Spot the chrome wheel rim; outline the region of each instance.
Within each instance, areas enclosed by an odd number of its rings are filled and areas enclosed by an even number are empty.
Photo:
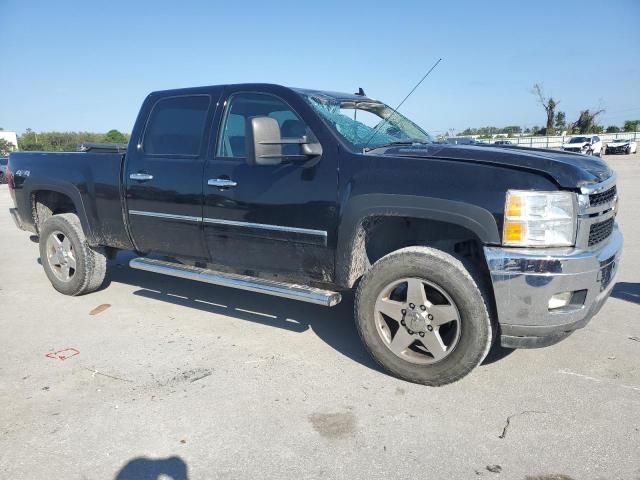
[[[431,364],[440,362],[451,354],[459,342],[461,330],[461,318],[455,302],[442,287],[423,279],[411,277],[394,281],[382,289],[376,300],[374,316],[377,332],[385,345],[392,353],[406,361],[417,364]]]
[[[55,277],[64,282],[70,281],[74,276],[76,272],[76,261],[74,249],[68,237],[63,233],[59,231],[54,231],[48,237],[46,241],[46,252],[48,264]]]

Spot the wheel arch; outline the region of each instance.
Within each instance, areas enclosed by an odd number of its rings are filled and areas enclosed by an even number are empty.
[[[32,210],[32,215],[35,228],[39,233],[39,227],[42,222],[38,219],[38,203],[46,205],[51,210],[51,214],[62,213],[75,213],[79,218],[84,233],[90,244],[93,239],[93,231],[89,222],[87,214],[80,191],[73,187],[61,184],[42,183],[32,184],[29,192],[29,196]]]
[[[485,209],[468,203],[444,199],[404,195],[372,194],[353,197],[343,211],[339,228],[336,258],[336,285],[350,289],[371,266],[372,245],[377,242],[376,224],[378,232],[384,232],[385,237],[375,249],[373,260],[379,255],[409,245],[437,245],[433,243],[468,239],[476,243],[479,247],[484,244],[500,244],[500,237],[496,221],[493,215]],[[404,223],[416,238],[403,238],[397,227]],[[429,239],[419,238],[426,232],[438,228],[438,234]],[[384,228],[379,227],[381,220]]]

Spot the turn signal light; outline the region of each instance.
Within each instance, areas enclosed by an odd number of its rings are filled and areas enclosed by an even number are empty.
[[[524,225],[519,222],[511,222],[507,221],[505,224],[505,239],[509,242],[520,242],[524,237]]]
[[[520,196],[512,195],[507,195],[506,215],[509,217],[520,217],[522,213],[522,199]]]

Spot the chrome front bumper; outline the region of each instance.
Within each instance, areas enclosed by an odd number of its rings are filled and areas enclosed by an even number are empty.
[[[547,249],[543,250],[485,247],[484,251],[492,280],[501,335],[501,344],[506,347],[519,348],[530,348],[551,345],[561,340],[577,329],[585,326],[600,309],[608,297],[614,284],[623,243],[622,235],[616,224],[609,238],[595,250],[565,249]],[[564,307],[549,310],[549,301],[553,295],[565,292],[578,292],[576,301]]]

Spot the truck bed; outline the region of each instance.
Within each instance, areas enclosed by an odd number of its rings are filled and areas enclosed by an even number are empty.
[[[86,152],[15,152],[10,155],[9,165],[13,178],[16,205],[24,228],[36,232],[37,228],[34,221],[33,206],[40,192],[45,190],[62,194],[72,199],[77,210],[86,215],[79,215],[87,232],[88,241],[93,245],[103,245],[131,249],[132,245],[123,220],[121,185],[124,153],[109,152],[104,149],[96,149]]]

